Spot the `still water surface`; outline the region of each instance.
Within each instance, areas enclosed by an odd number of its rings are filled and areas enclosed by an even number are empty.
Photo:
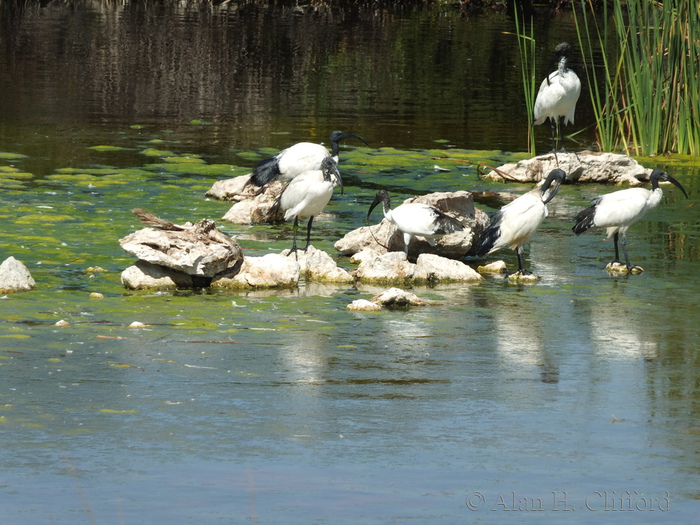
[[[464,16],[451,10],[317,11],[249,5],[220,11],[154,10],[130,6],[100,9],[52,4],[3,13],[0,135],[3,235],[0,254],[23,260],[39,284],[39,290],[0,299],[0,505],[3,524],[86,523],[628,523],[697,523],[700,443],[698,373],[700,267],[697,162],[693,159],[654,159],[644,163],[665,168],[685,185],[689,199],[670,186],[661,205],[630,231],[629,255],[647,271],[638,277],[612,277],[603,269],[613,250],[599,232],[574,238],[570,218],[595,195],[613,188],[564,186],[526,256],[541,280],[533,286],[512,286],[495,277],[477,285],[446,285],[412,290],[437,304],[415,310],[360,314],[345,310],[352,299],[371,297],[379,288],[302,284],[298,290],[248,293],[128,293],[119,283],[119,272],[134,261],[119,249],[118,239],[140,227],[129,211],[139,205],[175,222],[220,217],[229,205],[203,198],[213,181],[245,173],[258,159],[298,140],[323,140],[335,127],[361,134],[372,147],[349,144],[341,153],[346,195],[336,195],[314,229],[314,245],[335,255],[334,240],[361,225],[376,188],[387,187],[395,200],[430,191],[467,189],[479,192],[479,206],[489,211],[507,200],[490,192],[521,193],[529,188],[482,182],[470,161],[498,165],[526,147],[526,129],[512,123],[521,119],[516,51],[502,32],[513,30],[506,14]],[[291,227],[219,225],[253,255],[282,251],[291,241]],[[544,20],[538,30],[550,40],[572,39],[570,21],[564,16]],[[148,324],[143,330],[126,328],[133,320]],[[502,253],[509,266],[517,264],[512,252]],[[101,266],[107,273],[87,273],[90,266]],[[93,290],[105,294],[102,300],[88,299]],[[539,130],[545,149],[549,130]]]

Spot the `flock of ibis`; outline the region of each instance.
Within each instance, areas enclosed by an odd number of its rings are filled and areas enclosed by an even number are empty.
[[[308,218],[306,244],[308,249],[313,220],[325,207],[331,198],[335,187],[340,186],[342,193],[342,180],[338,167],[339,142],[344,139],[355,139],[367,144],[359,135],[334,131],[330,136],[331,152],[323,145],[306,142],[298,143],[261,162],[255,167],[250,179],[255,186],[262,186],[274,180],[287,181],[286,185],[275,203],[287,221],[294,220],[294,239],[291,252],[295,252],[299,219]],[[633,187],[593,198],[591,206],[581,211],[576,217],[573,232],[578,235],[592,228],[606,228],[608,238],[614,237],[615,257],[611,264],[622,265],[618,245],[621,238],[625,269],[631,273],[639,273],[644,270],[630,262],[626,247],[626,234],[628,229],[661,201],[662,191],[658,182],[667,181],[678,187],[687,198],[687,192],[675,178],[656,168],[650,176],[651,190]],[[524,262],[523,249],[547,215],[547,203],[553,199],[566,177],[566,173],[560,169],[553,169],[547,176],[542,184],[504,206],[491,217],[490,224],[478,240],[474,250],[477,256],[484,257],[504,247],[510,248],[516,252],[518,260],[518,275],[531,275]],[[542,82],[535,101],[532,124],[542,124],[549,119],[551,127],[553,152],[564,151],[564,126],[574,122],[575,107],[581,91],[581,83],[575,72],[567,66],[573,47],[565,41],[556,46],[551,64],[557,67]],[[465,228],[458,220],[429,205],[414,203],[402,204],[392,210],[389,195],[385,190],[380,190],[369,208],[367,219],[377,205],[382,204],[384,217],[403,233],[406,255],[411,237],[420,236],[433,245],[436,238]]]

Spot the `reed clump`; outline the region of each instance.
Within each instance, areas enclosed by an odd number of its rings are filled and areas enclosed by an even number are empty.
[[[700,156],[700,9],[697,3],[684,0],[668,0],[662,3],[645,0],[630,0],[605,7],[596,13],[591,0],[583,0],[580,11],[574,10],[577,32],[597,128],[596,132],[599,148],[603,151],[621,150],[629,154],[654,155],[670,152]]]

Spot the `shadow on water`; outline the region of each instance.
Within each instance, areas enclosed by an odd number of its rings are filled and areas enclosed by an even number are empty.
[[[340,153],[347,193],[334,197],[317,226],[315,245],[333,254],[336,239],[362,224],[377,187],[386,187],[396,200],[431,191],[470,189],[486,196],[476,204],[490,212],[529,187],[483,182],[472,162],[495,165],[521,157],[526,134],[519,82],[511,21],[505,13],[469,14],[450,8],[342,9],[232,3],[204,9],[137,3],[104,4],[47,2],[13,10],[2,4],[0,51],[0,215],[5,225],[0,251],[24,261],[40,285],[37,291],[0,297],[0,505],[3,523],[212,523],[220,521],[263,523],[558,522],[565,507],[569,523],[599,523],[601,511],[623,511],[638,523],[693,522],[698,510],[698,324],[698,175],[694,159],[648,160],[673,172],[691,194],[688,201],[669,186],[659,207],[629,231],[629,255],[647,271],[641,276],[610,276],[604,269],[613,249],[600,232],[573,237],[570,218],[594,196],[614,189],[602,186],[563,186],[525,256],[541,281],[517,287],[498,275],[476,285],[442,285],[412,290],[435,304],[422,308],[362,314],[345,309],[353,299],[372,296],[378,288],[308,284],[286,291],[145,293],[124,291],[119,273],[133,261],[119,249],[118,239],[141,227],[129,211],[138,204],[176,222],[223,215],[229,204],[203,198],[213,181],[245,173],[258,159],[299,140],[324,140],[333,128],[359,132],[373,147],[346,145]],[[253,254],[278,252],[289,245],[290,227],[219,225]],[[559,15],[538,22],[543,57],[555,41],[573,37],[569,18]],[[513,268],[516,256],[507,250],[497,256]],[[581,126],[589,119],[583,104]]]

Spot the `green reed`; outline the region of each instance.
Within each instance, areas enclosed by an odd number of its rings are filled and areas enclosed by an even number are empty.
[[[662,4],[646,0],[629,0],[624,3],[615,1],[611,16],[607,6],[598,17],[593,11],[591,0],[582,0],[580,12],[574,10],[577,32],[597,128],[597,138],[602,151],[622,150],[629,154],[653,155],[669,152],[700,155],[700,10],[697,3],[684,0],[667,0]]]
[[[534,104],[537,91],[535,57],[535,48],[534,27],[532,17],[530,20],[529,31],[524,20],[521,22],[517,9],[517,5],[515,5],[515,17],[516,31],[515,36],[517,37],[521,70],[522,83],[527,111],[528,121],[528,154],[532,155],[536,155],[535,137],[532,125],[534,118]]]

